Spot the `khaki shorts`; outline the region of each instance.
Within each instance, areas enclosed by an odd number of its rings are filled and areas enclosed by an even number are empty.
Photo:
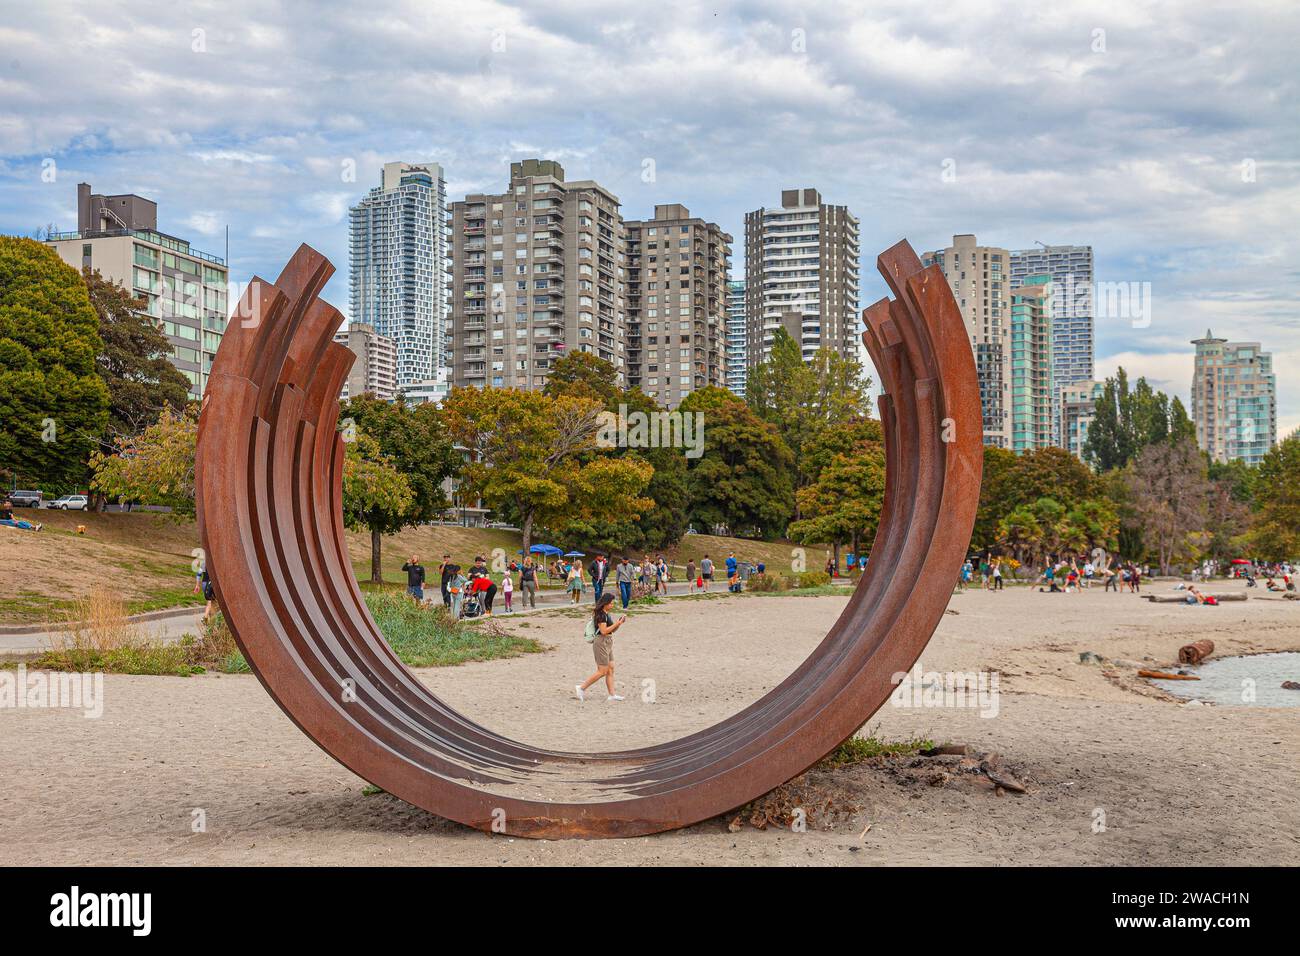
[[[593,642],[593,648],[595,663],[598,668],[606,667],[613,662],[612,652],[613,646],[613,635],[603,635],[598,633]]]

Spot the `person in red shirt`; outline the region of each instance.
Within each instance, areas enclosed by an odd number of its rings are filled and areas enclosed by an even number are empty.
[[[473,577],[469,586],[471,591],[481,596],[485,616],[492,616],[493,601],[497,591],[497,587],[487,575]]]

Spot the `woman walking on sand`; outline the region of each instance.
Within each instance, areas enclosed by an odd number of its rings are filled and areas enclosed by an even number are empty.
[[[624,701],[624,697],[615,693],[613,649],[613,635],[627,620],[626,615],[621,616],[616,622],[609,613],[609,608],[615,599],[613,593],[605,593],[595,604],[593,611],[592,622],[594,633],[592,644],[597,671],[583,683],[574,686],[577,699],[584,702],[586,689],[604,677],[606,684],[609,701]]]

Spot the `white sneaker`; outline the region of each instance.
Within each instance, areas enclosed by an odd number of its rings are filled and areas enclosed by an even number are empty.
[[[581,701],[585,701],[585,692],[580,684],[575,686],[575,691],[577,698]]]
[[[621,695],[614,694],[607,697],[607,701],[624,701],[625,697]]]

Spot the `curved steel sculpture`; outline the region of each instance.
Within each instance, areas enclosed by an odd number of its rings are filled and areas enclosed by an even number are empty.
[[[341,513],[343,445],[336,426],[339,389],[353,360],[349,350],[331,342],[342,316],[317,296],[334,269],[320,254],[303,245],[273,284],[254,278],[230,323],[210,376],[200,421],[196,473],[199,528],[219,603],[251,667],[285,713],[326,752],[376,786],[426,810],[483,830],[543,838],[637,836],[696,823],[741,805],[798,775],[859,729],[890,696],[893,675],[910,670],[941,619],[969,541],[981,486],[982,420],[975,368],[962,317],[940,270],[923,267],[908,243],[901,242],[878,257],[878,267],[895,295],[866,309],[864,339],[886,391],[879,400],[888,461],[884,507],[868,567],[841,616],[811,656],[765,697],[707,730],[668,743],[622,752],[583,754],[537,749],[493,733],[446,706],[397,659],[367,612],[349,560]]]

